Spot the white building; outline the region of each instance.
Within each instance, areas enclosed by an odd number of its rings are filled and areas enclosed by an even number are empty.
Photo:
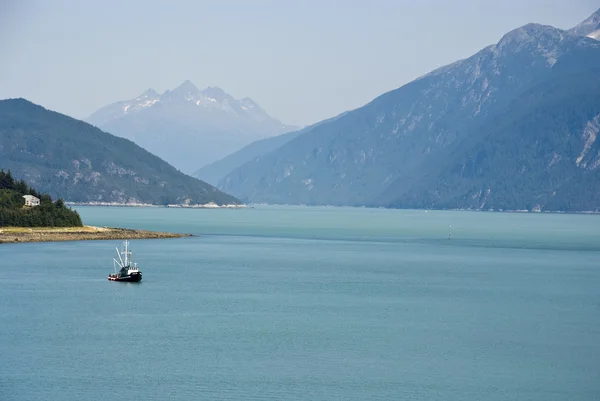
[[[25,198],[25,205],[28,206],[38,206],[40,203],[40,199],[34,196],[30,195],[24,195],[23,198]]]

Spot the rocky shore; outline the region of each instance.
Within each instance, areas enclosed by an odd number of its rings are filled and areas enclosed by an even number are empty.
[[[0,243],[39,242],[74,241],[83,240],[109,240],[173,238],[188,237],[192,234],[182,234],[163,232],[156,232],[144,230],[131,229],[87,226],[81,227],[45,227],[37,228],[15,227],[6,227],[0,228]]]

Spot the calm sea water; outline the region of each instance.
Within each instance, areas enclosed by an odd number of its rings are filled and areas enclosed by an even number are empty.
[[[145,279],[139,284],[107,282],[117,241],[99,241],[0,245],[0,400],[397,400],[600,400],[600,216],[376,210],[343,208],[264,207],[242,210],[206,210],[80,207],[79,211],[87,224],[195,233],[192,238],[132,241],[134,256],[141,265]]]

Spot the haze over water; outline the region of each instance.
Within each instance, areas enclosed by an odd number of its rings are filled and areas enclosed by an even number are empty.
[[[365,400],[390,399],[441,400],[596,400],[600,394],[600,216],[585,215],[418,211],[339,208],[266,207],[241,210],[82,207],[78,210],[86,224],[194,233],[194,238],[132,241],[132,249],[145,277],[140,285],[107,282],[118,241],[0,244],[0,400],[186,400],[190,399]]]

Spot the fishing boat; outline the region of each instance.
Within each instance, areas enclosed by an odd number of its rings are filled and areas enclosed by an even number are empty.
[[[118,260],[113,258],[114,272],[108,275],[108,280],[113,281],[134,282],[138,282],[142,280],[142,273],[139,269],[136,263],[132,263],[132,253],[129,247],[129,243],[127,240],[123,242],[122,250],[117,249]]]

